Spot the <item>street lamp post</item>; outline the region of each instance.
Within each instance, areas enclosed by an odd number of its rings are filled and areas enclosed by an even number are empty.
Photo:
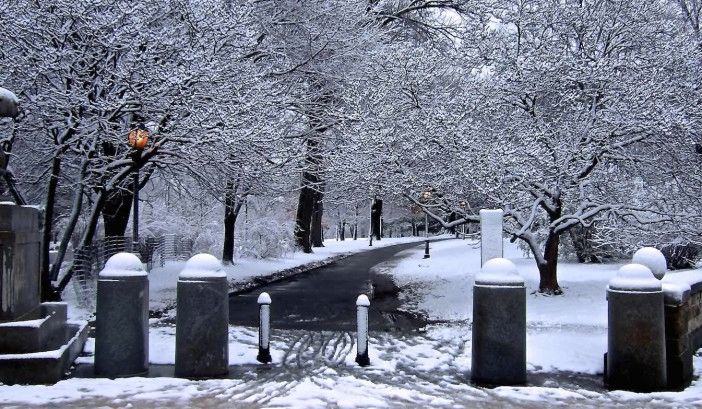
[[[429,224],[428,214],[425,209],[425,248],[424,259],[430,258],[429,245],[429,235],[428,222]],[[424,203],[428,203],[432,198],[432,194],[431,189],[427,189],[426,191],[422,192],[421,198]]]
[[[139,210],[139,168],[137,165],[132,173],[133,181],[133,252],[137,252],[139,240],[138,234],[139,234],[138,216]],[[134,150],[134,160],[136,164],[141,152],[144,149],[148,142],[149,132],[141,123],[137,128],[130,131],[128,137],[128,143]]]
[[[462,240],[465,240],[466,230],[466,224],[464,221],[461,226],[462,236]],[[459,204],[463,211],[463,217],[465,217],[465,209],[467,204],[466,201],[460,201],[460,203]]]

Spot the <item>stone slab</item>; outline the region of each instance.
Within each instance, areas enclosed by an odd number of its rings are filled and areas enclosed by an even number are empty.
[[[472,351],[472,365],[471,380],[477,384],[500,385],[514,385],[525,384],[527,380],[526,369],[526,290],[523,286],[517,287],[496,287],[475,285],[474,289],[473,302]]]
[[[58,349],[44,352],[21,354],[0,354],[0,382],[8,385],[17,384],[53,384],[64,378],[71,366],[82,350],[88,335],[88,328],[87,323],[69,323],[65,328],[65,336],[63,345]]]

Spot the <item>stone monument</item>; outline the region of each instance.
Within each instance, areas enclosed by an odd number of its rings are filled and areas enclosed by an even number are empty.
[[[500,209],[482,209],[479,213],[480,217],[481,239],[481,266],[485,264],[490,259],[503,257],[503,211]]]
[[[53,302],[41,303],[40,264],[40,249],[41,213],[38,209],[28,206],[21,206],[3,201],[0,205],[0,382],[7,384],[26,383],[54,383],[60,380],[81,351],[87,336],[87,323],[67,322],[67,304]]]

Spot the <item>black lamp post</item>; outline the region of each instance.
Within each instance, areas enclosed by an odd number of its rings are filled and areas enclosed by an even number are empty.
[[[428,214],[425,209],[425,253],[423,258],[426,259],[430,258],[429,246],[428,225]],[[432,196],[431,189],[427,189],[426,191],[422,192],[421,196],[421,200],[423,203],[427,203],[431,200]]]
[[[465,240],[466,231],[466,224],[464,221],[461,226],[462,235],[462,239]],[[462,209],[463,213],[462,217],[465,217],[465,209],[467,204],[466,201],[460,201],[459,204]]]
[[[139,240],[138,234],[139,234],[138,218],[139,208],[139,167],[136,165],[133,175],[133,252],[137,252]],[[129,132],[128,138],[128,142],[131,147],[134,148],[134,161],[137,163],[140,153],[146,146],[148,142],[149,133],[142,123],[136,128]]]

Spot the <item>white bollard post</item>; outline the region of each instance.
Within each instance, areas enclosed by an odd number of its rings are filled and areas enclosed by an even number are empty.
[[[358,296],[356,303],[357,307],[357,356],[355,361],[361,366],[368,366],[370,363],[368,352],[368,311],[370,304],[368,297],[364,294]]]
[[[480,214],[481,242],[481,266],[485,264],[490,259],[503,257],[503,211],[500,209],[483,209],[478,213]]]
[[[262,363],[270,363],[272,360],[270,353],[270,309],[271,299],[268,293],[264,292],[259,295],[257,302],[258,302],[259,306],[259,351],[257,356],[257,360]]]

